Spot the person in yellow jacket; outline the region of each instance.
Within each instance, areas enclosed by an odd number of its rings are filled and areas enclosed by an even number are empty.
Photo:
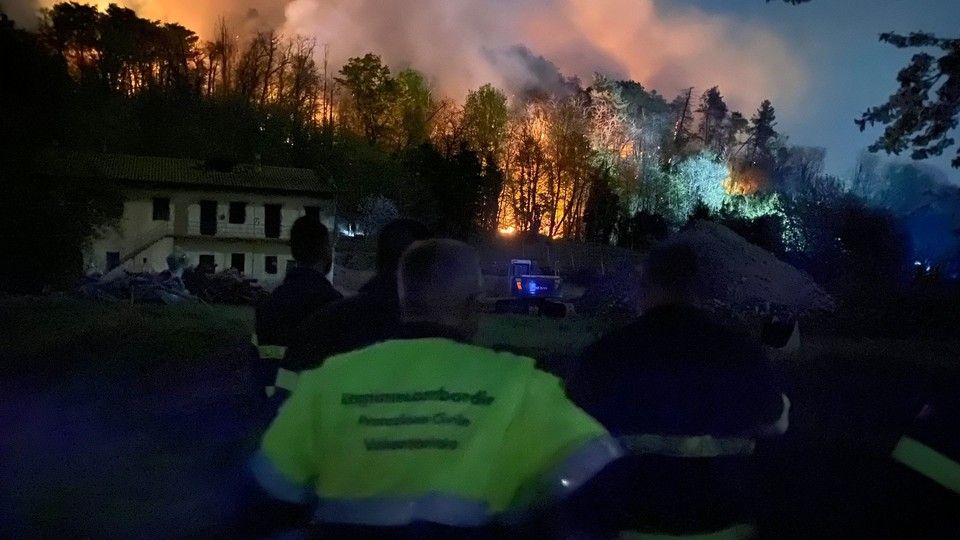
[[[603,427],[569,400],[558,378],[537,369],[532,359],[478,347],[466,342],[478,325],[475,301],[482,288],[477,252],[453,239],[416,242],[402,257],[398,278],[403,326],[398,338],[328,359],[321,367],[303,372],[295,390],[265,434],[259,451],[252,460],[253,473],[264,490],[280,501],[314,506],[313,520],[321,530],[383,532],[415,531],[414,536],[474,532],[513,522],[576,489],[622,453]]]

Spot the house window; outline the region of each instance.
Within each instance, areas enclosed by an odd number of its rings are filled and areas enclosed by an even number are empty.
[[[306,216],[317,220],[318,222],[320,219],[320,206],[305,206],[304,208]]]
[[[245,254],[241,253],[232,253],[231,256],[231,268],[235,269],[241,273],[245,273]]]
[[[247,206],[245,202],[231,202],[229,208],[229,223],[234,224],[242,224],[246,222],[246,208]]]
[[[277,274],[278,268],[278,260],[277,256],[266,256],[264,264],[265,269],[265,273],[272,275]]]
[[[217,230],[217,202],[204,200],[200,202],[200,235],[215,235]]]
[[[153,206],[152,219],[155,221],[170,221],[170,198],[153,198]]]
[[[198,262],[198,269],[201,269],[205,272],[214,272],[216,267],[214,255],[210,254],[199,255]]]
[[[281,210],[282,206],[277,204],[267,204],[264,206],[265,212],[265,216],[264,233],[267,238],[279,238],[281,233]]]
[[[115,268],[120,265],[120,252],[106,252],[106,270],[109,271]]]

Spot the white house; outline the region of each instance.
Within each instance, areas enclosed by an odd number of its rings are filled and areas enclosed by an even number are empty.
[[[108,154],[73,154],[68,161],[77,160],[80,174],[120,183],[125,199],[120,227],[106,229],[86,250],[84,261],[87,270],[104,272],[121,265],[132,271],[166,269],[166,257],[178,246],[194,264],[216,265],[217,270],[234,268],[268,286],[281,282],[291,258],[288,243],[290,227],[298,217],[314,214],[333,232],[335,203],[332,189],[309,169],[273,167],[250,164],[211,163],[197,160]]]

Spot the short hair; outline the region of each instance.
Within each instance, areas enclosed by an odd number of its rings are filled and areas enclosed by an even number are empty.
[[[293,258],[300,264],[308,266],[323,262],[324,271],[328,272],[332,264],[332,256],[328,229],[315,216],[303,216],[296,220],[291,229],[289,242]]]
[[[430,232],[425,225],[415,220],[402,218],[391,221],[380,230],[377,242],[377,271],[381,273],[391,273],[396,272],[399,265],[400,258],[410,245],[417,241],[426,239],[430,237]]]
[[[699,271],[698,257],[695,251],[687,242],[664,242],[656,246],[648,253],[643,266],[643,283],[648,286],[654,286],[684,292],[691,290],[695,284]]]
[[[433,239],[414,242],[401,257],[398,273],[398,285],[401,308],[404,316],[433,320],[438,320],[455,313],[457,309],[469,303],[483,288],[478,252],[463,242],[449,239]]]

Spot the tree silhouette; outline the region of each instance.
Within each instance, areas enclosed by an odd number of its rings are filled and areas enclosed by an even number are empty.
[[[888,43],[898,48],[936,48],[945,52],[938,59],[927,53],[915,54],[910,63],[900,71],[897,77],[900,87],[885,104],[870,108],[855,122],[862,132],[869,125],[881,124],[886,126],[884,134],[868,149],[872,152],[884,151],[897,155],[904,151],[911,150],[911,157],[917,161],[941,154],[956,143],[949,135],[958,125],[960,113],[960,38],[941,38],[926,32],[913,32],[908,35],[893,33],[882,33],[879,41]],[[960,168],[960,148],[951,163],[953,167]],[[806,3],[812,0],[783,0],[792,4]]]
[[[935,48],[945,52],[939,59],[926,52],[914,55],[909,65],[900,71],[897,78],[900,87],[885,104],[868,109],[856,122],[862,132],[868,125],[881,124],[886,126],[883,135],[869,148],[873,153],[882,150],[895,155],[910,149],[912,159],[919,160],[941,154],[956,142],[949,134],[957,128],[960,111],[960,39],[943,39],[927,33],[912,33],[906,36],[893,33],[883,33],[880,40],[900,48]],[[960,149],[952,162],[953,167],[960,168]]]
[[[358,126],[364,135],[371,144],[377,144],[386,134],[389,124],[387,113],[393,105],[398,90],[396,81],[391,77],[389,67],[383,64],[379,55],[369,53],[362,57],[350,58],[340,72],[342,76],[336,79],[351,94]]]
[[[702,142],[705,148],[712,150],[718,155],[722,155],[724,151],[723,127],[728,114],[728,107],[719,91],[718,87],[714,86],[703,93],[699,106],[696,111],[701,115],[701,119],[697,135]]]
[[[750,150],[749,159],[752,164],[767,170],[771,169],[775,163],[774,154],[774,146],[779,136],[775,129],[776,123],[775,109],[769,100],[764,100],[756,113],[750,120],[750,126],[746,129],[751,138],[749,144]]]

